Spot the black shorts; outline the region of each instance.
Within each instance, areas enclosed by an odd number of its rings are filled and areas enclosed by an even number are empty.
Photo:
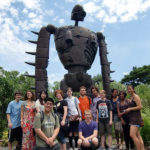
[[[12,143],[14,140],[18,141],[18,144],[21,144],[22,140],[22,129],[19,125],[19,127],[13,129],[9,129],[8,136],[8,141]]]
[[[78,134],[79,121],[70,121],[69,130],[69,132],[73,132],[71,133],[77,132]]]

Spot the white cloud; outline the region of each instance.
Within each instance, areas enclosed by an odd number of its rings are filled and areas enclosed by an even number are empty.
[[[90,14],[92,14],[96,12],[101,8],[98,6],[93,2],[89,2],[83,5],[83,6],[86,12]]]
[[[86,0],[77,0],[78,3],[81,3],[85,1]]]
[[[56,16],[52,19],[55,21],[57,21],[59,17],[60,16]]]
[[[75,1],[73,0],[64,0],[67,2],[73,3]]]
[[[105,23],[110,23],[123,22],[127,22],[133,20],[137,20],[139,16],[138,16],[139,14],[144,12],[148,9],[150,9],[150,0],[112,0],[114,1],[106,0],[102,0],[101,2],[96,0],[89,0],[91,1],[86,1],[83,6],[84,6],[85,11],[92,17],[95,17],[96,15],[96,18]]]
[[[124,72],[123,75],[128,75],[130,73],[128,72]]]
[[[48,16],[53,16],[54,14],[54,10],[50,9],[52,10],[45,10],[45,14],[50,15]]]
[[[8,9],[12,2],[12,0],[0,0],[0,9],[6,9],[4,10]]]
[[[28,14],[28,17],[31,18],[35,18],[36,16],[36,14],[32,12]]]
[[[25,8],[21,11],[25,14],[29,13],[27,12],[29,11]]]
[[[15,1],[23,3],[26,8],[29,9],[33,9],[38,10],[39,9],[41,4],[40,5],[40,0],[17,0]]]
[[[48,82],[52,84],[56,81],[61,81],[62,80],[64,75],[59,73],[54,73],[56,74],[52,73],[54,74],[49,74],[48,77]]]
[[[59,23],[62,24],[66,23],[65,22],[65,20],[63,19],[59,19]]]
[[[12,16],[17,18],[18,16],[18,10],[12,7],[10,8],[10,12]]]

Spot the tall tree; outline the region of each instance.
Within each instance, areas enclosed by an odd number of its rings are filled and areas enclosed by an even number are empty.
[[[121,83],[128,85],[130,84],[134,86],[136,86],[142,84],[150,84],[150,65],[145,65],[142,67],[133,67],[132,71],[127,75],[125,75],[123,79],[122,78]]]
[[[26,91],[30,89],[30,87],[34,84],[34,80],[33,79],[26,76],[23,75],[25,74],[21,74],[17,71],[7,71],[0,67],[0,117],[0,136],[2,135],[1,133],[6,126],[6,113],[5,113],[9,102],[14,99],[14,95],[15,91],[21,91],[24,95]]]

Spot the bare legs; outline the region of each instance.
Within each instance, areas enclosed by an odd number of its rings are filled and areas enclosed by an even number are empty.
[[[130,135],[137,149],[138,150],[144,150],[144,144],[142,138],[140,134],[137,126],[133,125],[131,125],[130,128]]]

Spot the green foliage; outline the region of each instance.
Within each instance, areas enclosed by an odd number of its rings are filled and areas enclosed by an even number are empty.
[[[2,138],[3,141],[2,146],[7,146],[8,144],[8,130],[9,129],[5,128],[2,134],[3,135]]]
[[[21,74],[17,71],[7,71],[0,67],[0,117],[0,139],[3,131],[6,126],[7,126],[6,113],[5,113],[9,102],[14,99],[14,93],[17,91],[21,91],[24,95],[26,91],[30,89],[30,87],[34,84],[34,80],[33,79],[26,76],[23,75],[25,74]]]
[[[142,109],[142,117],[144,121],[144,127],[141,128],[140,131],[142,137],[145,145],[147,146],[150,145],[150,114],[149,116],[150,112],[150,109],[145,107]]]
[[[133,70],[128,74],[130,75],[125,75],[123,79],[122,78],[121,83],[123,83],[127,85],[131,85],[136,86],[142,84],[150,84],[150,65],[146,66],[145,64],[145,66],[137,68],[138,67],[133,67]]]
[[[99,85],[100,82],[102,82],[102,75],[98,74],[96,75],[92,78],[94,85]]]
[[[55,90],[60,89],[60,82],[56,81],[52,84],[49,84],[48,93],[48,95],[56,101],[56,98],[54,94]]]
[[[140,85],[136,87],[135,88],[136,93],[140,96],[142,103],[144,107],[149,107],[150,109],[150,86],[146,84],[142,85]]]
[[[113,82],[110,84],[110,88],[113,89],[117,89],[119,91],[126,91],[126,86],[122,84],[119,82]]]

